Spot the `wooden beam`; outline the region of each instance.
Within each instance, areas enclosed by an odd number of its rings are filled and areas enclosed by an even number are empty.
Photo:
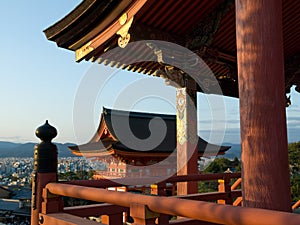
[[[213,203],[200,201],[196,201],[160,196],[141,195],[124,192],[110,191],[97,188],[82,187],[71,185],[56,183],[49,183],[46,187],[51,193],[63,196],[67,196],[100,202],[106,202],[123,206],[130,207],[130,203],[137,203],[145,205],[152,211],[155,212],[186,217],[202,221],[214,223],[237,225],[241,225],[241,220],[244,225],[265,225],[269,224],[276,225],[299,225],[300,215],[285,212],[281,212],[262,209],[258,209],[246,207],[236,207],[229,205],[221,205]]]
[[[294,55],[285,60],[285,66],[284,64],[285,72],[285,89],[286,93],[290,93],[290,88],[294,85],[296,85],[296,91],[300,92],[300,53],[298,53]]]
[[[195,26],[191,32],[187,33],[186,38],[186,42],[185,46],[191,50],[198,49],[204,46],[210,46],[213,41],[214,36],[217,32],[220,26],[221,19],[222,19],[224,15],[228,12],[234,3],[234,0],[226,0],[216,7],[212,12],[208,14]]]
[[[241,190],[233,190],[235,191],[225,192],[213,192],[203,193],[191,194],[183,196],[176,196],[177,198],[184,199],[194,200],[201,201],[216,201],[220,199],[226,199],[238,197],[242,196],[242,194]]]
[[[72,215],[64,213],[53,213],[49,214],[39,214],[40,220],[40,224],[47,225],[52,225],[56,224],[63,225],[104,225],[104,224],[94,221],[93,221]]]
[[[217,225],[216,223],[212,223],[203,221],[195,220],[184,218],[179,218],[181,219],[174,220],[170,220],[169,223],[171,225]]]
[[[105,203],[103,204],[96,204],[80,206],[68,207],[64,208],[63,212],[77,216],[81,217],[92,216],[108,215],[121,213],[126,212],[130,211],[129,210],[127,207],[125,207],[114,205]]]
[[[173,43],[184,46],[185,44],[185,37],[176,35],[176,34],[158,29],[153,28],[137,22],[135,22],[131,27],[129,31],[129,32],[131,36],[131,41],[135,41],[152,40],[159,40]]]

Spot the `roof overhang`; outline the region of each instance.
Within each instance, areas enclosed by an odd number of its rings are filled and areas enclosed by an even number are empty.
[[[153,0],[84,0],[67,16],[44,31],[48,39],[55,42],[59,46],[76,52],[76,61],[88,60],[119,68],[141,73],[158,76],[157,71],[163,71],[166,65],[154,62],[141,62],[128,64],[123,60],[134,53],[126,50],[127,42],[135,42],[141,40],[161,40],[181,45],[192,51],[204,60],[212,71],[226,96],[238,97],[236,54],[235,4],[233,0],[205,0],[201,1],[187,0],[163,0],[159,1]],[[286,94],[290,92],[290,86],[297,85],[296,90],[300,92],[300,25],[300,4],[293,0],[283,0],[283,28]],[[141,46],[135,49],[137,55],[145,54],[155,58],[154,50],[148,47]],[[116,47],[126,49],[120,52],[124,56],[105,54]]]

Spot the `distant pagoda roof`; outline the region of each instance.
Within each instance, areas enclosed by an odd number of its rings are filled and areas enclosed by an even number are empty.
[[[103,156],[114,155],[132,157],[154,157],[158,158],[162,157],[166,157],[176,150],[176,115],[161,114],[140,112],[132,112],[103,108],[100,123],[96,133],[92,139],[86,144],[75,146],[71,146],[69,147],[74,155],[97,156]],[[124,137],[128,131],[121,126],[114,126],[114,124],[122,124],[129,123],[129,128],[134,136],[139,139],[147,139],[151,134],[149,127],[149,122],[155,118],[162,119],[166,125],[166,133],[160,144],[150,150],[136,149],[132,149],[130,148],[119,140],[118,136]],[[198,156],[204,156],[222,154],[224,154],[231,146],[221,146],[208,143],[200,137],[198,137]],[[154,132],[159,132],[160,126],[154,126],[152,128]]]

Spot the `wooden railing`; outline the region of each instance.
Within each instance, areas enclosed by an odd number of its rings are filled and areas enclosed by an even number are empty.
[[[144,195],[104,190],[107,187],[116,187],[123,183],[120,179],[116,180],[106,180],[76,181],[61,183],[51,183],[47,184],[43,192],[43,197],[42,212],[40,215],[40,224],[46,225],[55,224],[98,224],[100,223],[83,219],[83,217],[108,215],[107,224],[119,225],[123,224],[123,213],[129,213],[134,220],[134,225],[145,224],[166,224],[204,224],[261,225],[267,224],[282,225],[299,224],[300,216],[295,214],[275,211],[242,207],[236,207],[228,204],[234,203],[234,199],[238,199],[241,195],[241,190],[236,190],[240,182],[239,178],[232,186],[228,185],[231,179],[240,177],[240,174],[202,174],[204,175],[175,176],[157,184],[160,195],[165,195],[164,191],[167,183],[173,183],[191,181],[224,180],[219,183],[219,192],[200,193],[184,196],[177,196],[169,197]],[[61,196],[65,196],[89,200],[97,202],[104,202],[107,204],[96,204],[87,206],[67,207],[63,208],[62,204]],[[146,184],[149,179],[125,179],[133,185],[140,183]],[[178,216],[180,219],[170,221],[167,215]],[[223,200],[226,205],[216,204],[218,200]],[[212,202],[203,202],[205,201],[214,201]]]
[[[107,187],[118,187],[127,184],[131,186],[149,185],[153,183],[153,178],[123,178],[112,180],[92,180],[86,181],[56,182],[57,178],[57,149],[51,141],[57,134],[56,129],[49,125],[47,120],[45,124],[37,129],[36,134],[43,141],[35,147],[34,162],[34,167],[32,193],[32,211],[31,224],[36,225],[40,224],[45,225],[100,224],[99,222],[91,221],[84,218],[91,217],[96,218],[102,215],[107,215],[105,222],[106,224],[123,225],[123,219],[124,213],[130,215],[134,221],[133,225],[151,225],[156,224],[165,225],[169,224],[202,225],[222,224],[241,225],[264,225],[268,224],[279,225],[296,225],[300,224],[300,215],[283,212],[232,206],[241,204],[241,190],[237,189],[240,184],[240,173],[213,174],[206,174],[171,177],[165,180],[158,178],[155,179],[162,182],[156,182],[157,189],[156,193],[162,196],[144,195],[106,190]],[[209,181],[211,180],[219,180],[218,191],[206,193],[198,193],[190,195],[166,197],[166,191],[169,183],[174,185],[179,182]],[[64,207],[62,196],[83,199],[101,203],[86,206]],[[177,217],[177,220],[169,220],[169,215]],[[293,206],[293,209],[299,207],[300,201]],[[238,180],[230,186],[232,179]]]
[[[292,209],[294,210],[300,207],[300,200],[298,200],[294,205],[293,203]]]

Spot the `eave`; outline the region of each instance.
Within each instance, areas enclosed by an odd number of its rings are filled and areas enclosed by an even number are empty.
[[[122,1],[112,0],[85,0],[67,16],[44,31],[49,40],[56,42],[58,46],[71,50],[76,52],[77,61],[86,60],[140,73],[157,76],[157,72],[162,66],[154,62],[145,62],[126,64],[122,59],[116,60],[116,56],[108,55],[104,53],[118,46],[119,32],[133,17],[133,21],[128,32],[131,36],[129,41],[148,40],[162,40],[182,45],[199,55],[211,69],[216,77],[225,96],[238,97],[236,55],[235,3],[230,6],[231,0],[207,0],[203,1],[185,0],[170,0],[166,1],[146,0],[126,0]],[[300,18],[300,6],[296,0],[283,0],[283,35],[284,41],[286,93],[290,91],[291,85],[299,85],[296,90],[300,90],[300,76],[298,72],[300,68],[300,61],[299,57],[300,51],[300,28],[299,24]],[[153,54],[150,49],[140,48],[138,54]],[[125,22],[121,22],[123,15],[127,15]],[[203,27],[209,27],[207,32],[203,31]],[[223,10],[222,16],[217,13]],[[211,24],[214,20],[216,24]]]

